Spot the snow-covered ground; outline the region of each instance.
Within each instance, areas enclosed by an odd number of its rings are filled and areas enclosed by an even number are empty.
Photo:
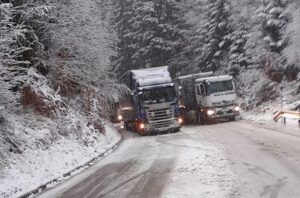
[[[286,122],[284,123],[282,118],[277,121],[279,122],[275,122],[273,119],[275,114],[279,111],[296,111],[297,107],[300,107],[300,100],[295,100],[298,98],[292,95],[294,102],[290,103],[291,104],[286,104],[280,100],[277,100],[271,103],[267,103],[262,105],[256,109],[246,112],[241,112],[242,118],[249,121],[256,123],[260,123],[262,125],[274,127],[284,130],[285,129],[291,131],[291,130],[295,131],[295,130],[299,129],[299,120],[296,118],[286,118]],[[298,96],[299,99],[300,96]]]
[[[77,140],[73,137],[60,138],[56,143],[45,148],[43,148],[32,150],[28,147],[21,155],[17,156],[12,155],[8,162],[10,166],[1,171],[0,193],[0,197],[18,197],[54,179],[63,179],[63,175],[80,166],[84,165],[91,160],[111,150],[109,149],[116,144],[121,138],[118,132],[111,125],[106,125],[106,134],[96,134],[92,135],[94,140],[93,144],[85,145]],[[35,131],[35,133],[42,134],[45,132],[41,131]]]
[[[244,121],[237,121],[204,126],[189,126],[183,127],[180,133],[145,137],[141,137],[135,134],[123,131],[125,139],[116,151],[95,165],[64,183],[48,190],[38,197],[43,198],[61,197],[68,198],[84,197],[88,198],[101,197],[141,197],[150,198],[154,197],[169,198],[188,198],[192,197],[215,198],[226,198],[281,197],[298,198],[300,192],[298,187],[300,183],[299,149],[300,135],[287,133],[283,130],[270,128]]]
[[[171,143],[181,148],[178,152],[178,156],[174,167],[171,172],[165,188],[162,193],[161,197],[170,198],[175,198],[179,197],[184,198],[199,198],[226,197],[230,194],[231,188],[234,184],[233,174],[230,169],[229,162],[225,155],[223,148],[212,144],[200,143],[194,140],[199,136],[197,134],[199,129],[195,127],[195,128],[184,129],[189,132],[190,139],[179,139]]]
[[[137,135],[123,131],[125,139],[117,150],[92,167],[55,188],[51,189],[40,195],[41,198],[60,197],[150,197],[162,197],[171,198],[179,197],[183,198],[198,197],[212,197],[210,198],[226,197],[231,193],[231,189],[234,184],[233,175],[228,160],[225,155],[223,148],[213,144],[203,142],[198,137],[201,128],[194,127],[182,129],[184,132],[180,133],[146,137],[141,137]]]

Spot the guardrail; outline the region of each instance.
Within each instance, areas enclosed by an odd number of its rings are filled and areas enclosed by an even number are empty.
[[[278,112],[274,115],[273,119],[276,123],[279,119],[283,118],[283,122],[286,123],[286,118],[294,118],[298,119],[299,127],[300,125],[300,111],[280,111]]]

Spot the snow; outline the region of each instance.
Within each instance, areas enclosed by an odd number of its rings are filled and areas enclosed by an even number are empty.
[[[283,129],[287,130],[288,132],[292,131],[297,133],[300,128],[299,124],[298,119],[294,118],[286,118],[286,123],[283,122],[283,119],[281,119],[277,122],[273,121],[274,114],[280,110],[294,110],[294,112],[299,105],[300,105],[300,100],[296,100],[298,101],[289,104],[285,104],[284,100],[281,105],[277,103],[279,102],[276,102],[265,104],[261,107],[259,109],[245,112],[241,112],[241,117],[246,120],[256,123],[260,123],[262,125],[269,127]]]
[[[1,173],[0,192],[0,197],[18,197],[52,180],[56,179],[63,180],[63,175],[68,172],[72,171],[75,168],[84,165],[92,159],[106,152],[120,140],[120,135],[111,125],[105,125],[106,133],[105,135],[102,134],[94,135],[94,141],[92,145],[86,146],[70,137],[61,138],[54,144],[49,146],[49,148],[29,149],[29,148],[24,151],[21,156],[12,156],[9,160],[10,166],[5,168]],[[39,134],[40,137],[34,137],[37,138],[43,138],[44,135],[50,132],[46,129],[31,131],[28,127],[26,132],[33,134]]]
[[[170,178],[167,185],[162,194],[161,197],[168,198],[174,198],[178,197],[185,198],[217,198],[226,197],[230,193],[228,188],[234,185],[233,173],[231,172],[228,161],[222,148],[219,148],[212,144],[199,143],[192,140],[179,139],[173,144],[184,147],[180,151],[175,166],[170,174]],[[184,129],[191,135],[197,137],[196,133],[200,131],[193,131],[191,127],[190,129]]]
[[[110,25],[111,15],[110,11],[112,2],[99,0],[73,0],[67,3],[63,3],[63,2],[56,7],[55,12],[58,18],[58,23],[53,24],[51,28],[53,36],[52,39],[53,45],[50,50],[52,59],[50,62],[54,65],[59,65],[63,64],[67,72],[75,73],[77,75],[81,77],[81,80],[88,81],[96,81],[103,78],[106,75],[110,65],[110,57],[114,55],[114,51],[113,46],[116,39],[116,36]],[[57,56],[58,52],[65,50],[68,56],[65,60]],[[103,89],[107,87],[109,86],[104,86]]]
[[[45,76],[41,75],[36,68],[27,61],[17,61],[13,59],[30,48],[26,46],[18,48],[15,42],[16,37],[25,39],[26,28],[19,24],[12,24],[12,13],[16,9],[10,4],[0,4],[0,108],[0,197],[18,197],[54,179],[60,179],[66,173],[81,166],[105,152],[119,141],[121,137],[115,129],[109,125],[103,117],[107,110],[106,102],[107,97],[117,92],[112,79],[106,78],[107,70],[110,65],[109,57],[115,53],[111,47],[116,35],[109,28],[110,11],[104,9],[110,9],[111,1],[81,0],[75,1],[48,1],[39,6],[39,2],[30,2],[24,1],[24,7],[20,7],[17,11],[24,12],[24,17],[37,17],[36,23],[42,30],[49,28],[52,38],[48,41],[47,51],[35,52],[44,54],[50,58],[46,60],[40,57],[34,57],[50,68],[51,72]],[[59,89],[54,89],[54,84],[60,82],[53,73],[58,72],[64,80],[78,80],[78,89],[88,95],[78,94],[71,97],[62,96]],[[30,106],[22,105],[22,88],[28,86],[37,97],[31,100],[39,100],[41,104],[34,103]],[[48,38],[39,38],[34,34],[31,42],[44,49],[40,43],[41,39],[50,39],[45,35],[41,35]],[[36,108],[49,108],[49,116],[42,115]],[[48,13],[51,20],[50,24],[44,23],[45,17]],[[19,67],[19,63],[25,64],[29,67]],[[61,57],[57,55],[64,52],[65,57]],[[89,109],[84,108],[83,105],[90,105]],[[7,68],[7,63],[15,65]],[[96,82],[92,86],[90,82]]]
[[[104,195],[108,197],[134,197],[138,195],[141,197],[182,198],[192,198],[196,197],[211,198],[218,198],[227,197],[234,185],[234,176],[231,169],[223,147],[212,143],[208,143],[199,138],[200,127],[184,127],[180,133],[145,137],[140,137],[135,134],[123,130],[124,140],[118,149],[110,155],[90,168],[69,180],[56,188],[50,190],[39,196],[41,198],[47,198],[64,196],[67,197],[74,195],[74,191],[79,189],[82,194],[93,197]]]
[[[157,67],[153,68],[136,70],[132,70],[130,71],[133,75],[133,77],[136,81],[140,87],[149,86],[153,85],[171,83],[172,81],[169,71],[168,70],[168,66],[163,66],[165,67]]]
[[[39,74],[35,68],[5,67],[3,65],[21,63],[28,66],[31,62],[25,61],[16,61],[15,57],[32,48],[25,46],[19,48],[14,41],[17,37],[24,40],[27,29],[21,24],[12,24],[14,7],[11,3],[0,3],[0,12],[0,139],[0,197],[16,197],[54,178],[60,177],[65,173],[97,156],[119,140],[120,136],[106,124],[106,133],[96,128],[90,123],[98,119],[103,122],[99,117],[99,113],[106,114],[106,107],[103,101],[94,98],[90,100],[93,112],[85,112],[77,105],[83,99],[76,95],[76,99],[64,98],[59,95],[59,90],[54,90],[49,79],[51,75],[44,77]],[[231,16],[235,26],[241,26],[241,16],[247,19],[243,22],[251,31],[247,36],[246,52],[252,60],[247,69],[242,68],[237,82],[240,89],[241,103],[249,112],[244,113],[244,118],[266,124],[274,125],[272,118],[274,113],[281,109],[295,109],[300,100],[299,90],[300,74],[297,79],[291,82],[284,79],[282,83],[277,83],[268,79],[263,63],[270,57],[263,57],[268,53],[263,38],[267,42],[268,46],[273,45],[279,47],[287,45],[283,51],[284,57],[279,54],[283,61],[286,56],[288,65],[276,60],[272,63],[282,71],[288,66],[300,68],[299,43],[300,19],[299,4],[292,9],[293,4],[288,4],[289,9],[273,7],[269,4],[260,14],[264,20],[253,14],[262,2],[246,0],[242,2],[233,0],[233,8],[236,13]],[[53,21],[40,29],[49,28],[52,39],[48,44],[49,51],[38,51],[50,57],[48,61],[42,60],[54,71],[62,66],[67,74],[63,78],[71,76],[85,84],[104,99],[116,93],[112,87],[113,81],[107,71],[111,63],[110,57],[115,55],[116,35],[111,28],[109,19],[114,14],[110,12],[112,2],[104,0],[74,0],[72,1],[46,1],[53,6],[42,5],[38,6],[32,0],[32,5],[25,11],[28,18],[37,15],[43,18],[51,14]],[[169,181],[175,185],[166,190],[165,196],[182,195],[180,189],[183,185],[182,181],[189,181],[191,189],[199,190],[193,174],[204,177],[200,186],[204,189],[212,189],[212,197],[224,197],[224,193],[217,184],[218,177],[216,173],[223,171],[230,181],[230,172],[226,172],[226,164],[220,149],[207,145],[197,145],[190,141],[180,140],[176,144],[187,143],[196,147],[179,154],[179,159],[172,174],[176,175]],[[193,36],[185,42],[187,52],[196,52],[193,59],[179,60],[184,63],[182,69],[187,72],[196,71],[201,60],[201,52],[206,53],[212,43],[206,42],[202,45],[198,41],[203,33],[205,28],[211,27],[216,20],[207,21],[202,13],[205,8],[202,0],[188,0],[185,8],[187,12],[184,18],[191,25],[190,30],[182,30],[186,37]],[[20,106],[20,92],[9,91],[16,87],[20,89],[20,84],[29,85],[35,92],[39,94],[44,102],[55,107],[54,118],[46,118],[36,113],[33,109]],[[135,53],[137,61],[144,60],[144,55],[156,48],[171,52],[178,47],[179,41],[169,42],[149,31],[144,33],[138,26],[136,30],[143,32],[143,38],[151,41],[152,48],[141,47],[135,43],[128,46],[135,49],[141,48]],[[151,69],[136,72],[141,86],[170,82],[170,75],[166,69]],[[153,2],[139,4],[137,0],[137,5],[144,5],[135,17],[145,14],[145,19],[132,25],[139,26],[144,22],[156,23],[160,20],[149,16],[155,11]],[[261,22],[265,22],[269,26],[285,27],[278,32],[284,35],[280,40],[275,40],[268,34],[261,32]],[[158,26],[164,34],[169,35],[177,32],[172,30],[173,26],[167,23]],[[298,129],[298,124],[297,120],[287,120],[286,128]],[[226,47],[226,39],[232,40],[231,35],[227,35],[218,44],[219,48]],[[128,38],[138,36],[131,32],[124,32],[124,37]],[[237,52],[229,57],[236,61],[240,56]],[[192,149],[204,150],[197,156]],[[226,22],[214,24],[218,26],[226,26]],[[216,51],[215,56],[223,55],[222,51]],[[238,50],[239,45],[235,45],[230,50]],[[38,38],[34,38],[34,43],[40,45]],[[240,45],[243,40],[239,39],[235,42]],[[270,92],[265,91],[265,87],[272,88]],[[216,14],[218,10],[214,9],[210,14]],[[95,87],[89,86],[91,82],[96,83]],[[282,123],[278,122],[275,126],[282,127]],[[213,167],[214,161],[221,166]],[[202,191],[201,197],[208,196]],[[61,52],[66,57],[58,57]],[[207,30],[207,36],[213,32]],[[187,177],[185,170],[191,174]],[[145,63],[150,65],[148,58]],[[208,166],[207,172],[202,171]],[[273,15],[281,14],[277,18]],[[44,21],[40,18],[36,22]],[[282,108],[281,103],[286,103]]]
[[[161,77],[157,76],[159,77],[153,77],[144,79],[140,79],[137,81],[139,85],[139,87],[147,87],[149,88],[151,86],[160,85],[171,84],[172,80],[171,77]]]
[[[145,78],[158,77],[156,76],[163,77],[169,77],[170,75],[169,71],[168,70],[168,66],[165,66],[161,67],[157,67],[144,69],[136,70],[131,70],[132,75],[133,73],[133,78],[136,79]]]

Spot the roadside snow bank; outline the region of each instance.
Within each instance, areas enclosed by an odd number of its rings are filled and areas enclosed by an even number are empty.
[[[257,123],[263,126],[268,128],[272,128],[273,130],[280,129],[280,131],[285,131],[288,133],[295,133],[299,134],[300,130],[298,119],[294,118],[286,118],[286,122],[284,124],[283,119],[281,119],[277,122],[273,121],[274,114],[281,110],[298,110],[296,109],[300,107],[300,100],[296,100],[295,102],[287,103],[286,103],[284,99],[283,102],[279,100],[275,100],[277,101],[267,103],[257,108],[257,109],[241,113],[243,119],[250,122]]]
[[[16,155],[11,155],[8,162],[9,165],[1,172],[0,193],[0,197],[18,197],[54,179],[61,178],[66,173],[77,167],[85,164],[92,159],[104,153],[119,141],[121,137],[117,131],[111,125],[105,125],[105,134],[91,134],[91,140],[88,144],[84,144],[81,140],[79,140],[74,137],[65,137],[58,140],[47,148],[35,148],[35,146],[26,149],[22,154]],[[48,133],[47,128],[46,131],[41,130],[39,131],[35,131],[35,133],[44,134]]]

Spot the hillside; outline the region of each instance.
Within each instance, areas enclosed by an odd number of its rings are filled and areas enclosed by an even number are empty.
[[[101,154],[121,139],[119,135],[106,120],[107,102],[107,96],[115,92],[114,80],[108,77],[108,70],[110,63],[110,57],[114,52],[111,47],[114,39],[114,33],[109,25],[110,12],[102,7],[105,2],[109,9],[109,1],[78,0],[78,1],[17,1],[11,3],[1,3],[0,10],[1,37],[0,42],[0,65],[1,69],[0,82],[0,104],[1,108],[0,139],[0,174],[1,178],[0,187],[0,197],[14,197],[19,196],[51,180],[59,177],[76,167],[80,166]]]

